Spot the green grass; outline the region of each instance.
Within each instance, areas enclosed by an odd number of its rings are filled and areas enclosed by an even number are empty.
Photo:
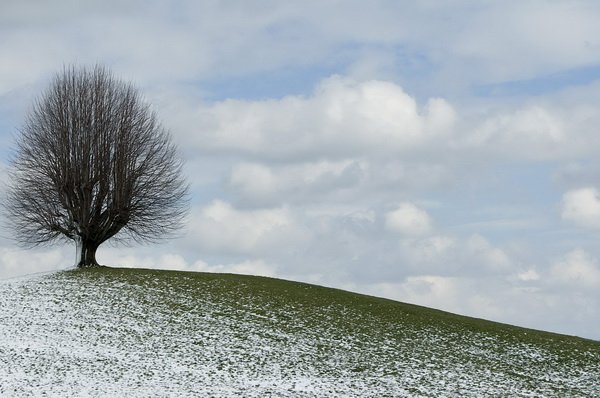
[[[123,379],[121,389],[131,384],[132,377],[119,361],[119,351],[138,357],[142,363],[157,353],[174,362],[173,369],[187,369],[188,375],[173,371],[183,391],[195,391],[190,379],[199,375],[212,382],[197,391],[216,391],[219,395],[274,396],[366,396],[449,397],[490,396],[590,397],[600,390],[600,342],[511,326],[345,291],[277,279],[251,276],[103,267],[57,273],[33,284],[18,285],[19,294],[37,295],[52,302],[53,319],[40,326],[57,332],[68,329],[72,340],[80,341],[83,348],[96,343],[98,357]],[[160,377],[158,368],[137,365],[141,382],[156,386]],[[205,390],[228,378],[239,384],[238,390]],[[104,354],[111,349],[117,350],[110,355]]]

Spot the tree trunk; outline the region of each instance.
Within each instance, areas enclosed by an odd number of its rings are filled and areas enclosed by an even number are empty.
[[[89,242],[80,242],[79,253],[79,261],[77,265],[78,268],[94,267],[98,267],[99,265],[95,257],[96,251],[99,245],[95,243]]]

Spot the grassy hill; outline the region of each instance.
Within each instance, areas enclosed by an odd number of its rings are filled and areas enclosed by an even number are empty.
[[[318,397],[600,397],[600,342],[520,328],[457,315],[403,303],[311,285],[261,277],[132,269],[104,268],[61,272],[0,282],[0,396],[169,396]]]

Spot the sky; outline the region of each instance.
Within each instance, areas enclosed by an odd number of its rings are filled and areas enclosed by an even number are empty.
[[[65,65],[106,65],[118,78],[135,83],[180,148],[191,193],[190,214],[180,237],[155,246],[101,246],[97,255],[100,264],[265,275],[335,287],[537,329],[600,339],[600,23],[600,4],[596,1],[339,1],[208,1],[23,1],[3,0],[0,6],[0,176],[5,182],[15,139],[33,101]],[[67,268],[75,263],[75,246],[61,245],[23,250],[5,229],[0,237],[0,279]]]

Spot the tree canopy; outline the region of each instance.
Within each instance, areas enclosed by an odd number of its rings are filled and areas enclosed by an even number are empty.
[[[182,162],[167,130],[161,126],[156,115],[133,85],[118,79],[105,67],[98,65],[92,68],[71,66],[56,75],[45,92],[36,100],[26,118],[16,145],[16,150],[9,173],[10,180],[5,205],[8,220],[19,242],[27,246],[35,246],[66,239],[75,241],[81,251],[78,267],[98,266],[95,256],[96,250],[106,240],[148,242],[168,237],[180,228],[187,210],[187,185],[182,174]]]

